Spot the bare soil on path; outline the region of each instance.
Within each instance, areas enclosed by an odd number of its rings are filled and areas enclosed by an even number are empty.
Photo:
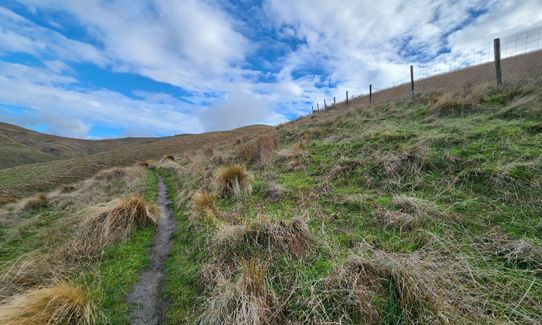
[[[172,246],[172,235],[175,230],[175,219],[169,206],[170,202],[167,198],[166,193],[166,186],[163,181],[162,177],[158,175],[158,196],[157,200],[160,210],[160,216],[157,227],[157,231],[153,239],[153,244],[149,251],[151,266],[140,275],[140,279],[126,298],[130,308],[130,314],[131,324],[143,324],[147,325],[158,324],[162,322],[163,315],[167,302],[161,295],[164,281],[164,267]]]

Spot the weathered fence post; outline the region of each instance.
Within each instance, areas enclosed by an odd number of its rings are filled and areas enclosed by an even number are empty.
[[[372,84],[370,84],[369,87],[369,104],[372,105]]]
[[[495,64],[496,76],[496,80],[497,88],[501,87],[502,83],[501,66],[501,57],[500,44],[500,40],[501,39],[498,38],[494,39],[494,56]]]
[[[325,111],[327,108],[327,104],[325,98],[324,100],[324,107]]]
[[[346,92],[346,107],[348,108],[349,103],[348,92],[347,90]]]
[[[317,103],[317,111],[321,110],[319,108],[319,103]]]
[[[413,65],[410,65],[410,71],[411,87],[411,96],[414,96],[414,74]]]
[[[334,95],[333,100],[333,106],[337,105],[336,104],[336,98]]]
[[[312,105],[311,110],[312,114],[314,114],[314,105]]]

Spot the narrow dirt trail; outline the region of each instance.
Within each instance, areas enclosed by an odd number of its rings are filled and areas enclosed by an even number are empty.
[[[172,244],[171,237],[175,229],[175,219],[169,206],[170,202],[167,198],[166,193],[166,186],[163,181],[162,177],[158,174],[158,196],[157,200],[160,210],[160,218],[157,227],[157,231],[153,239],[153,243],[148,253],[151,261],[151,267],[143,272],[140,276],[139,280],[127,297],[127,301],[130,308],[130,314],[131,324],[161,324],[163,313],[166,302],[161,296],[164,280],[164,265],[166,260],[169,255]]]

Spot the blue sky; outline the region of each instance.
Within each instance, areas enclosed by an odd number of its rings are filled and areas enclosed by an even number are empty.
[[[255,1],[203,0],[109,0],[5,0],[0,3],[0,120],[48,133],[81,138],[101,138],[131,136],[158,136],[228,129],[255,123],[277,124],[307,113],[315,102],[343,97],[346,89],[352,94],[361,94],[370,82],[377,88],[408,80],[408,65],[424,66],[438,62],[446,68],[471,63],[473,50],[487,58],[493,37],[505,36],[539,25],[542,21],[542,0],[500,1],[384,0],[380,1],[266,0]]]

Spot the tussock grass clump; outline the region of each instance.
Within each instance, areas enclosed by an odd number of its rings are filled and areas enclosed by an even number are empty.
[[[173,155],[165,155],[160,159],[160,163],[165,163],[167,161],[175,161],[175,159]]]
[[[430,108],[430,112],[437,115],[441,117],[453,117],[465,115],[473,113],[477,110],[477,105],[473,100],[469,100],[465,98],[460,98],[450,93],[445,93],[447,94],[442,95],[438,101]]]
[[[243,260],[239,262],[239,274],[236,280],[224,280],[217,284],[214,295],[209,298],[203,312],[200,317],[200,323],[205,324],[252,324],[256,325],[275,324],[275,319],[278,314],[274,307],[276,306],[276,298],[272,290],[267,287],[265,281],[268,265],[257,259]]]
[[[213,221],[217,219],[218,215],[218,211],[216,205],[216,195],[213,194],[206,191],[198,191],[192,195],[190,203],[192,214],[196,219],[201,220],[209,220]]]
[[[399,210],[391,210],[383,208],[378,208],[374,214],[375,219],[380,225],[398,230],[400,232],[414,230],[430,222],[435,221],[447,216],[435,203],[418,198],[402,195],[393,195],[392,202],[399,207]]]
[[[327,287],[335,293],[330,298],[337,312],[345,317],[371,324],[380,322],[389,323],[418,323],[429,324],[453,322],[462,317],[457,311],[468,313],[479,306],[469,306],[469,299],[473,299],[478,294],[473,291],[475,287],[472,283],[469,268],[453,259],[446,257],[439,257],[433,252],[427,252],[411,254],[386,253],[366,246],[364,256],[352,256],[336,271],[327,278]]]
[[[96,174],[94,178],[97,180],[104,180],[108,181],[120,178],[126,176],[126,170],[122,168],[113,168],[111,169],[103,170]]]
[[[509,265],[514,265],[535,270],[538,274],[542,274],[542,246],[540,246],[522,239],[517,240],[511,239],[501,232],[493,228],[484,238],[483,242],[479,246],[480,250],[502,258]]]
[[[382,226],[398,230],[400,232],[413,230],[421,226],[425,220],[422,215],[415,215],[407,213],[400,211],[392,211],[384,208],[380,208],[375,211],[374,216],[376,222]]]
[[[30,198],[23,200],[22,205],[23,205],[23,209],[36,209],[44,207],[48,204],[48,200],[47,195],[46,193],[39,193],[34,196]]]
[[[158,221],[158,210],[155,206],[147,204],[140,195],[130,195],[130,196],[112,201],[111,206],[101,213],[95,218],[91,219],[88,224],[90,235],[89,239],[92,245],[102,243],[98,247],[120,240],[124,238],[137,228],[143,227],[149,224],[156,224]]]
[[[265,194],[267,195],[268,199],[275,202],[280,200],[284,198],[286,195],[286,191],[282,185],[278,183],[272,182],[271,183],[270,182],[265,190]]]
[[[222,168],[217,172],[216,179],[217,184],[219,192],[222,196],[228,196],[230,195],[237,196],[242,193],[250,194],[252,190],[251,183],[250,184],[251,177],[247,172],[245,167],[238,164],[234,164]]]
[[[215,238],[214,249],[228,255],[247,256],[255,254],[259,251],[276,252],[281,252],[297,256],[301,255],[310,249],[312,241],[306,220],[299,217],[293,218],[291,222],[286,222],[282,220],[274,221],[265,216],[261,216],[255,221],[241,225],[220,227]]]
[[[246,163],[258,165],[263,167],[269,165],[273,160],[274,154],[278,147],[276,139],[271,135],[265,135],[259,137],[253,141],[242,145],[241,146],[239,154],[242,161],[246,162]]]
[[[308,152],[304,143],[302,142],[298,142],[290,147],[281,150],[277,152],[277,161],[284,166],[287,170],[292,171],[296,171],[305,170],[307,167],[308,161],[307,163]]]
[[[95,307],[89,296],[82,288],[66,282],[62,282],[50,287],[33,290],[24,294],[17,296],[6,304],[0,306],[0,323],[14,325],[55,324],[77,324],[86,325],[95,323]]]

